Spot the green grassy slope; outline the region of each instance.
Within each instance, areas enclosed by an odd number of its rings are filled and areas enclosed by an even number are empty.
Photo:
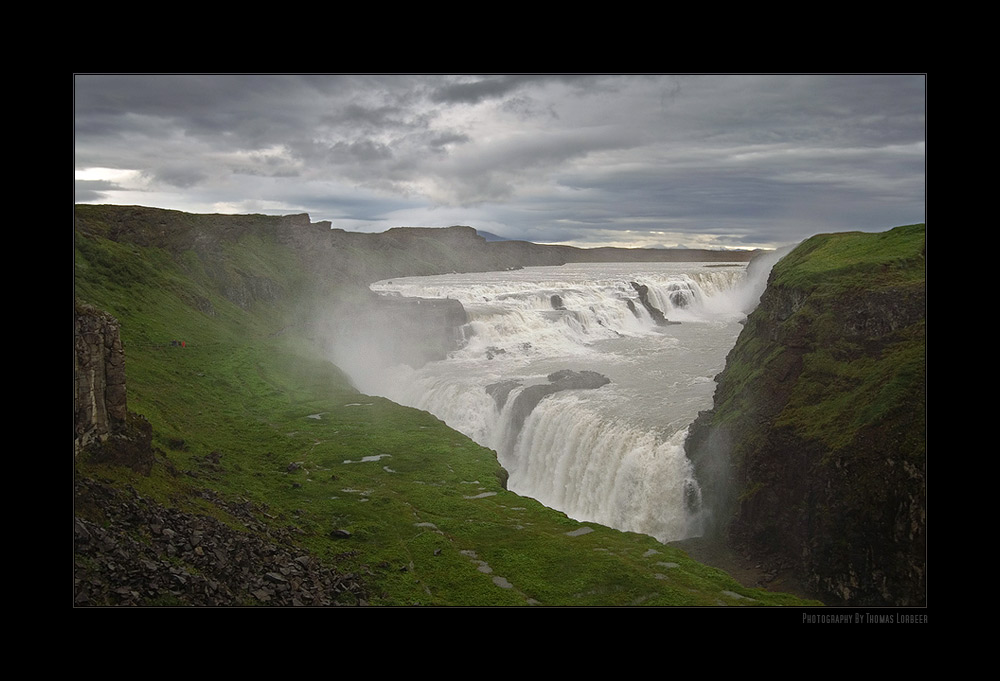
[[[803,603],[791,596],[744,588],[720,571],[700,564],[651,538],[576,521],[503,489],[504,474],[493,454],[426,413],[357,393],[338,369],[318,355],[302,330],[315,301],[296,254],[253,229],[198,247],[198,224],[186,238],[123,236],[122,228],[102,230],[92,214],[86,228],[76,233],[75,290],[77,300],[97,306],[119,319],[125,349],[129,409],[149,419],[159,456],[150,476],[94,462],[85,452],[76,460],[76,476],[106,481],[168,507],[210,515],[244,532],[244,523],[205,501],[206,488],[234,503],[251,503],[260,522],[289,530],[299,546],[339,570],[362,576],[372,605],[787,605]],[[148,542],[149,528],[134,527],[135,539]],[[102,519],[86,506],[76,512],[98,523]],[[146,595],[144,603],[160,604],[166,596]],[[179,571],[197,569],[174,557]],[[347,530],[348,538],[330,535],[334,530]]]

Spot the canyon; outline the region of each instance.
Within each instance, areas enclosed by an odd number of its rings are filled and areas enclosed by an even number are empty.
[[[367,284],[392,277],[598,262],[678,261],[748,262],[752,253],[645,251],[596,252],[516,242],[487,242],[470,227],[393,229],[379,235],[346,233],[303,216],[205,216],[142,207],[80,206],[76,210],[75,455],[81,498],[108,498],[93,492],[97,478],[122,491],[131,485],[159,505],[190,494],[177,510],[195,514],[205,500],[251,529],[278,524],[275,542],[299,541],[311,559],[341,564],[343,576],[313,583],[352,585],[339,597],[288,597],[298,603],[564,604],[568,594],[551,592],[558,574],[537,575],[503,547],[525,541],[523,529],[502,537],[467,534],[469,521],[441,508],[445,499],[424,494],[446,451],[466,452],[445,467],[474,465],[479,472],[447,483],[443,490],[479,483],[462,506],[503,499],[483,526],[529,527],[511,517],[529,511],[537,524],[569,521],[506,492],[506,475],[489,450],[455,439],[440,422],[353,391],[338,370],[299,355],[327,356],[348,337],[369,339],[372,354],[418,367],[454,351],[467,316],[457,301],[377,297]],[[718,380],[713,406],[692,425],[686,446],[712,518],[705,536],[803,578],[812,596],[830,604],[917,606],[926,604],[926,436],[924,234],[921,224],[876,234],[820,235],[802,244],[774,267],[758,308],[750,314]],[[743,604],[768,602],[764,590],[739,591],[736,584],[696,598],[667,588],[671,579],[702,571],[679,552],[656,564],[656,553],[675,551],[647,537],[629,568],[595,569],[592,557],[565,544],[607,536],[617,555],[632,536],[599,531],[567,538],[554,531],[531,536],[530,556],[571,555],[598,586],[569,585],[571,602],[606,604]],[[424,556],[400,551],[391,537],[407,533],[343,498],[359,492],[324,490],[318,472],[346,491],[382,478],[352,478],[359,469],[345,464],[372,455],[386,457],[380,476],[412,476],[402,492],[361,494],[388,509],[406,499],[407,515],[426,515],[420,541],[440,544]],[[79,582],[104,586],[88,591],[87,604],[191,602],[181,588],[129,586],[129,599],[117,602],[103,562],[78,547]],[[472,551],[521,590],[454,587],[474,578],[466,551]],[[285,415],[307,390],[325,394],[307,427],[324,429],[309,439]],[[259,579],[243,590],[232,580],[214,604],[276,600]],[[78,536],[91,538],[102,515],[91,502],[78,504]],[[460,545],[446,571],[433,561]],[[252,509],[252,521],[226,510],[235,507]],[[135,539],[148,531],[136,525],[121,532]],[[124,464],[139,477],[106,467]],[[164,511],[144,511],[141,517],[164,517]],[[357,574],[368,574],[372,585],[362,586]],[[441,468],[441,480],[457,474]]]

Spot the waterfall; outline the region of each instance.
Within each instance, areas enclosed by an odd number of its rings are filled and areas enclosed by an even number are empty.
[[[689,496],[698,486],[683,448],[686,428],[662,441],[655,433],[626,422],[607,418],[587,407],[573,393],[554,396],[540,403],[526,421],[515,448],[501,457],[510,474],[509,486],[513,489],[530,490],[530,495],[546,505],[564,511],[571,517],[590,520],[623,530],[645,533],[665,541],[695,535],[700,528],[700,500]]]
[[[484,446],[491,447],[510,474],[508,488],[582,520],[647,534],[666,541],[697,535],[700,530],[700,491],[683,448],[687,428],[699,410],[710,408],[714,381],[739,331],[744,312],[745,265],[711,266],[697,262],[631,265],[596,264],[534,268],[508,272],[417,277],[379,282],[371,287],[379,294],[458,299],[468,314],[462,347],[444,361],[432,362],[419,369],[397,366],[388,371],[351,376],[360,390],[429,411]],[[640,300],[639,289],[643,289],[652,312]]]

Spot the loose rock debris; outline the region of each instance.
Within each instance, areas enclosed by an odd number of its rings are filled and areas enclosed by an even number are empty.
[[[209,489],[201,495],[243,523],[248,532],[237,531],[215,519],[171,509],[139,496],[134,490],[126,493],[93,479],[76,480],[76,513],[74,525],[74,604],[78,606],[157,605],[202,606],[273,605],[277,606],[368,604],[364,583],[353,573],[341,573],[290,543],[294,528],[275,528],[256,519],[263,510],[250,503],[226,503]]]

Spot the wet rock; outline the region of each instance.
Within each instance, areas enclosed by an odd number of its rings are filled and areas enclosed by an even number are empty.
[[[486,386],[485,390],[494,400],[497,407],[498,411],[502,411],[505,405],[511,391],[522,385],[521,381],[515,380],[508,380]]]
[[[610,383],[610,379],[595,371],[583,371],[561,370],[548,375],[549,384],[544,384],[529,386],[523,389],[516,398],[512,406],[512,433],[518,433],[526,418],[542,399],[549,395],[566,390],[596,389]]]
[[[649,299],[649,291],[647,286],[633,281],[629,283],[638,294],[640,301],[657,325],[663,326],[673,323],[668,320],[662,311],[652,305]]]
[[[576,389],[595,389],[610,383],[610,379],[600,373],[592,371],[583,371],[561,370],[551,374],[547,377],[551,384],[559,390]]]
[[[506,354],[506,350],[495,346],[489,346],[486,351],[486,356],[488,360],[492,360],[496,355]]]

